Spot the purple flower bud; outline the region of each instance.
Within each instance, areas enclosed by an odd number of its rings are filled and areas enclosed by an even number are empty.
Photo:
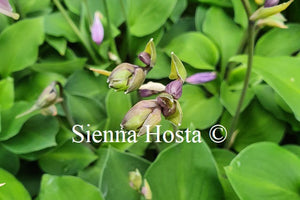
[[[214,72],[203,72],[201,73],[197,73],[187,78],[185,81],[191,84],[200,84],[208,82],[214,80],[216,77],[216,73]]]
[[[11,5],[10,5],[8,0],[0,0],[0,13],[1,13],[10,17],[11,17],[16,20],[19,18],[19,14],[15,13],[12,12],[12,8]]]
[[[170,116],[176,112],[176,106],[173,98],[170,94],[164,93],[160,95],[156,98],[157,103],[158,103],[162,110],[162,112],[165,117],[169,117]]]
[[[145,178],[144,180],[144,185],[141,190],[141,194],[145,197],[146,200],[151,200],[152,198],[152,192],[149,184],[147,180]]]
[[[279,1],[280,0],[266,0],[264,6],[265,8],[270,7],[272,7],[278,5]]]
[[[182,86],[183,84],[181,80],[177,79],[177,80],[170,82],[166,87],[166,92],[173,96],[175,99],[179,99],[181,97],[182,93]]]
[[[150,66],[151,62],[151,58],[150,54],[149,54],[146,52],[141,52],[138,56],[138,57],[142,62],[148,66]]]
[[[142,85],[139,89],[139,93],[141,97],[146,97],[156,94],[160,93],[165,91],[166,86],[164,86],[164,85],[160,83],[152,82],[151,81],[146,84]]]
[[[100,20],[100,15],[102,15],[98,12],[97,11],[94,15],[94,19],[91,29],[91,33],[92,39],[96,44],[100,45],[103,40],[104,36],[104,29],[102,24]]]

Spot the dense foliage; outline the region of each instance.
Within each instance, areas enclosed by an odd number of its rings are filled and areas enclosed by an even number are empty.
[[[280,15],[260,18],[265,14],[257,13],[250,19],[242,2],[249,2],[250,15],[263,6],[264,0],[75,0],[11,0],[10,4],[15,12],[11,18],[0,14],[0,200],[25,200],[29,199],[48,200],[137,200],[142,199],[165,200],[218,200],[222,199],[265,200],[295,200],[300,199],[300,47],[300,1],[296,0]],[[156,114],[149,121],[161,124],[161,131],[190,130],[201,130],[201,143],[147,142],[147,135],[139,136],[137,143],[97,142],[89,141],[89,136],[96,130],[120,130],[120,124],[130,127],[127,119],[144,112],[148,114],[153,111],[143,104],[148,109],[126,114],[138,102],[146,99],[154,105]],[[107,76],[121,63],[132,63],[124,67],[137,73],[135,65],[150,67],[131,85],[121,84],[121,89],[109,79],[115,90],[108,87]],[[138,90],[140,84],[152,81],[166,85],[171,83],[170,77],[181,81],[162,96],[140,97]],[[222,143],[213,143],[210,128],[219,123],[227,129],[227,140]],[[210,71],[217,77],[213,81],[192,85],[193,77],[182,84],[188,76]],[[154,98],[176,104],[172,112],[165,111],[163,104],[152,103]],[[75,124],[80,125],[82,132],[86,137],[82,143],[75,143],[80,139],[71,130]],[[101,23],[100,34],[91,36],[94,17],[98,19],[95,32]],[[245,85],[250,62],[254,58],[249,83]],[[251,49],[251,35],[255,40],[254,56],[250,55]],[[224,130],[216,133],[219,138],[226,136]],[[242,91],[246,92],[244,100],[240,101]],[[160,137],[171,138],[170,133]],[[155,65],[152,57],[155,48]],[[269,1],[272,9],[274,1]],[[280,2],[279,7],[287,4]],[[0,0],[0,6],[6,1]],[[125,74],[127,79],[132,74]],[[147,60],[150,54],[152,61]]]

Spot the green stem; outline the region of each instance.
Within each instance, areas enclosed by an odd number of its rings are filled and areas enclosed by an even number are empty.
[[[116,62],[118,63],[122,62],[120,60],[119,54],[117,50],[115,41],[112,35],[111,21],[110,20],[109,12],[107,4],[107,0],[102,1],[104,2],[104,6],[105,12],[107,18],[107,22],[108,30],[107,30],[110,42],[110,47],[112,52],[117,58]]]
[[[128,47],[127,50],[128,48],[130,53],[131,51],[131,34],[130,27],[128,23],[127,13],[126,8],[124,2],[124,0],[120,0],[120,2],[122,9],[123,15],[125,19],[126,29],[126,34]]]
[[[96,55],[92,49],[90,45],[85,39],[78,28],[77,27],[64,8],[59,1],[60,0],[53,0],[54,3],[58,9],[62,14],[67,21],[68,23],[71,27],[74,32],[81,42],[88,52],[92,59],[95,63],[99,63],[98,59],[97,59]]]
[[[251,8],[251,6],[248,0],[241,0],[242,2],[247,15],[247,17],[250,21],[250,17],[252,13]]]
[[[231,142],[231,138],[236,128],[240,116],[241,110],[246,94],[249,83],[251,73],[252,69],[253,59],[254,51],[255,31],[255,22],[249,20],[248,29],[248,58],[246,75],[245,76],[243,88],[241,94],[237,107],[236,111],[234,116],[229,130],[227,142],[226,141],[225,147],[228,148]]]

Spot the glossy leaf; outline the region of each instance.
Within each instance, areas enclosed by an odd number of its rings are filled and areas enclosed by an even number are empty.
[[[135,156],[131,154],[125,153],[120,152],[112,148],[110,148],[104,171],[100,181],[101,182],[100,187],[105,199],[115,200],[124,199],[139,200],[140,194],[129,186],[129,171],[135,171],[135,168],[139,170],[141,174],[144,174],[149,165],[149,162],[141,158]],[[122,190],[119,189],[122,188]]]
[[[31,198],[28,192],[22,184],[11,174],[4,170],[5,169],[0,168],[0,177],[1,183],[5,183],[5,185],[1,186],[0,199],[11,199],[26,200],[30,200]]]
[[[14,102],[14,87],[13,78],[9,77],[5,79],[2,79],[0,82],[0,108],[3,109],[7,109],[12,107]]]
[[[67,200],[71,199],[84,200],[88,199],[91,200],[104,200],[101,193],[100,192],[96,187],[88,183],[77,177],[71,176],[54,176],[46,174],[42,177],[41,187],[41,191],[38,198],[40,200],[54,200],[52,199]]]
[[[230,182],[237,193],[240,199],[275,199],[279,200],[292,199],[296,200],[300,199],[298,184],[298,181],[300,177],[300,160],[297,156],[278,146],[276,144],[264,142],[251,145],[242,151],[230,164],[225,170]]]
[[[75,173],[85,168],[86,167],[98,157],[86,146],[82,144],[75,144],[69,141],[66,143],[41,157],[40,161],[39,159],[39,164],[41,168],[42,169],[46,172],[51,174],[60,175],[70,175]],[[75,133],[74,136],[75,138]]]
[[[147,35],[157,30],[164,24],[167,19],[171,14],[176,4],[177,0],[163,0],[165,1],[156,0],[152,0],[150,4],[148,0],[141,0],[137,1],[133,0],[127,0],[128,7],[127,16],[128,22],[130,29],[132,35],[140,37]]]
[[[20,131],[18,135],[2,143],[4,146],[6,148],[12,152],[18,154],[23,154],[32,152],[44,149],[50,147],[57,145],[55,139],[57,132],[58,134],[59,126],[58,121],[52,117],[46,117],[41,115],[37,115],[26,122]]]
[[[13,174],[16,174],[18,171],[20,166],[20,162],[18,156],[15,154],[9,151],[2,146],[4,145],[0,145],[0,168],[4,169]]]
[[[217,96],[207,98],[204,93],[199,87],[195,86],[187,85],[183,85],[183,94],[179,101],[182,108],[183,115],[183,119],[182,124],[179,128],[189,128],[191,123],[197,128],[201,129],[205,129],[215,124],[218,119],[221,115],[223,109],[221,104]]]
[[[217,48],[212,41],[202,34],[197,32],[189,32],[180,35],[172,40],[165,48],[167,53],[174,52],[178,56],[180,60],[189,64],[193,67],[199,69],[213,69],[217,63],[219,58],[219,54]]]
[[[206,144],[204,142],[200,144],[190,143],[183,143],[172,146],[161,152],[153,164],[149,168],[146,173],[145,177],[149,183],[153,195],[153,199],[171,199],[175,200],[198,199],[222,199],[223,197],[221,186],[218,180],[216,166],[213,156]],[[172,190],[168,189],[172,187]]]
[[[42,18],[36,18],[32,19],[26,19],[12,25],[3,31],[0,36],[0,44],[1,42],[0,51],[0,57],[1,63],[0,70],[0,74],[5,77],[13,72],[21,70],[33,64],[37,60],[38,54],[38,47],[43,43],[44,37],[43,26],[43,22]],[[27,37],[24,37],[24,33],[26,33]],[[11,59],[16,58],[18,59]]]
[[[300,25],[298,24],[289,24],[287,29],[273,29],[271,30],[260,38],[257,43],[255,50],[255,54],[257,55],[264,56],[269,56],[273,57],[278,56],[289,56],[298,51],[300,48],[298,41],[300,41]]]

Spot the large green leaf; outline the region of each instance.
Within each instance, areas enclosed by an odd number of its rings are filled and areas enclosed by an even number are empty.
[[[15,154],[11,152],[6,149],[1,145],[0,146],[0,168],[4,169],[10,172],[11,173],[16,174],[18,171],[20,166],[20,162],[18,156]]]
[[[291,57],[277,57],[267,58],[263,57],[255,56],[253,65],[253,69],[257,74],[261,75],[264,80],[279,94],[293,111],[297,119],[300,121],[300,100],[299,102],[300,96],[300,59]],[[247,57],[243,56],[240,56],[232,59],[239,62],[246,62]]]
[[[144,174],[149,165],[149,162],[143,159],[131,154],[120,152],[110,147],[108,157],[104,171],[100,181],[100,186],[101,190],[104,195],[105,199],[114,200],[126,199],[135,200],[139,200],[140,194],[129,186],[129,172],[137,169],[143,174]]]
[[[289,24],[287,29],[279,29],[277,28],[270,31],[262,36],[258,41],[255,49],[255,53],[258,55],[263,56],[273,56],[271,57],[280,56],[287,56],[291,55],[299,50],[300,50],[300,25],[298,24]]]
[[[225,7],[232,7],[232,4],[230,0],[196,0],[199,2],[203,3],[207,3],[213,5]]]
[[[177,0],[163,0],[165,1],[157,0],[153,0],[150,2],[147,0],[138,0],[140,1],[132,0],[127,0],[128,7],[127,14],[128,22],[130,29],[131,34],[139,37],[147,35],[159,29],[164,24],[167,19],[171,14],[176,4]]]
[[[40,11],[45,10],[48,8],[49,10],[49,6],[51,1],[49,0],[42,0],[44,1],[36,0],[18,0],[18,6],[21,11],[23,15]]]
[[[258,143],[247,147],[235,157],[228,167],[225,168],[226,173],[234,189],[237,193],[240,199],[255,199],[278,200],[284,200],[288,199],[299,200],[300,198],[299,190],[300,170],[300,159],[295,155],[280,147],[275,144],[266,142],[264,143]]]
[[[68,200],[72,199],[81,200],[104,200],[101,193],[100,192],[96,187],[88,183],[77,177],[71,176],[53,176],[46,174],[42,176],[41,189],[40,193],[38,197],[39,200]]]
[[[72,42],[76,42],[78,41],[78,37],[77,36],[74,32],[71,27],[61,13],[57,12],[49,15],[45,16],[44,20],[45,28],[45,32],[50,35],[59,37],[61,36],[65,37],[68,41]]]
[[[194,200],[205,199],[218,200],[223,198],[223,194],[221,186],[219,182],[214,158],[207,145],[204,143],[183,143],[175,145],[161,152],[153,164],[149,168],[146,173],[145,177],[149,183],[153,196],[153,200],[167,199],[178,200]]]
[[[20,131],[18,135],[2,143],[4,146],[6,148],[12,152],[18,154],[23,154],[41,150],[50,147],[57,145],[55,139],[57,132],[58,134],[59,126],[58,121],[53,117],[46,117],[41,115],[37,115],[26,122]]]
[[[221,8],[213,7],[207,11],[205,21],[203,25],[203,32],[215,41],[220,50],[221,58],[221,64],[224,73],[229,58],[236,54],[241,42],[243,35],[243,30],[238,26],[234,22]]]
[[[237,135],[233,146],[236,151],[240,151],[244,148],[253,143],[264,141],[268,141],[276,143],[279,143],[284,136],[285,126],[282,122],[278,120],[271,114],[262,108],[262,106],[255,100],[241,115],[237,127]],[[226,112],[223,116],[223,120],[222,124],[226,127],[230,126],[229,120],[231,117]]]
[[[205,129],[216,123],[216,122],[221,115],[223,109],[218,97],[216,96],[208,98],[205,95],[204,91],[200,88],[196,86],[188,85],[184,85],[183,90],[183,94],[179,101],[181,105],[183,113],[183,119],[182,124],[179,128],[189,128],[191,123],[197,128],[201,129]]]
[[[10,26],[3,31],[0,36],[0,57],[1,63],[0,70],[0,74],[5,77],[9,75],[10,73],[21,70],[29,66],[35,62],[37,58],[38,54],[38,49],[39,45],[43,43],[44,38],[43,25],[43,18],[35,18],[33,19],[28,19],[20,21]]]
[[[217,48],[212,41],[202,34],[197,32],[188,32],[174,38],[165,48],[166,52],[170,55],[171,52],[173,52],[183,61],[189,64],[193,67],[199,69],[208,69],[213,70],[218,61],[219,57],[218,49]]]
[[[48,173],[58,175],[66,175],[73,174],[85,168],[86,167],[98,157],[88,148],[88,147],[83,144],[76,144],[69,141],[66,143],[50,152],[42,156],[39,162],[41,169]]]
[[[14,87],[13,78],[9,77],[7,77],[7,78],[0,81],[0,109],[7,109],[11,107],[13,105],[14,101]]]
[[[5,183],[5,185],[0,187],[1,190],[0,195],[0,199],[3,200],[11,200],[15,199],[22,200],[31,200],[31,198],[28,192],[20,182],[11,174],[4,170],[5,169],[0,168],[0,183]]]
[[[120,130],[120,125],[124,116],[128,112],[131,107],[131,101],[130,96],[120,92],[116,92],[112,90],[110,90],[107,95],[106,98],[106,108],[108,119],[106,126],[107,131],[108,130]]]
[[[16,117],[19,115],[30,109],[30,107],[33,105],[26,102],[19,102],[14,104],[14,106],[10,109],[1,112],[1,130],[0,139],[1,141],[6,140],[14,136],[18,133],[25,122],[31,117],[36,114],[36,112],[20,117]]]

